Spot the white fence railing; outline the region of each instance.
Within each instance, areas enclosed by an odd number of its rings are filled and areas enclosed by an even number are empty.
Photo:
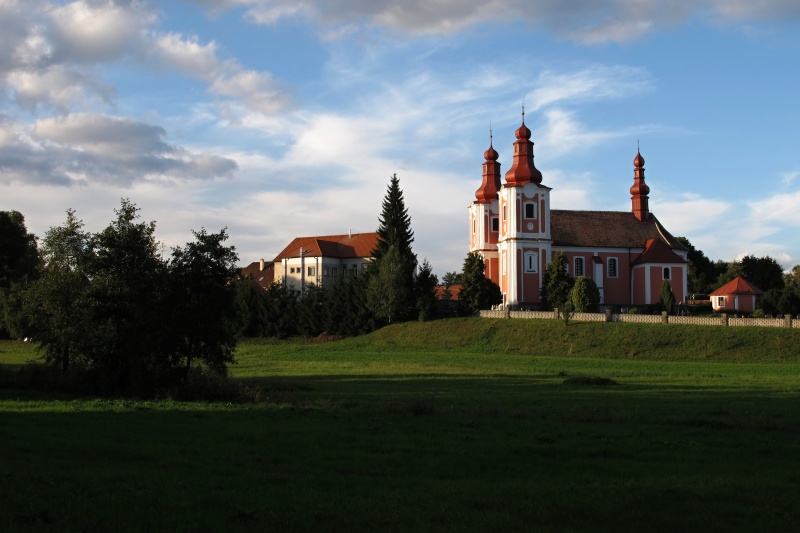
[[[654,323],[717,326],[776,327],[800,328],[800,319],[793,319],[790,315],[783,318],[747,318],[731,317],[726,314],[710,317],[672,316],[665,313],[659,315],[617,314],[607,311],[603,313],[573,313],[570,320],[575,321],[594,322]],[[560,319],[561,315],[557,309],[552,311],[517,311],[505,309],[480,311],[480,316],[484,318],[551,319]]]

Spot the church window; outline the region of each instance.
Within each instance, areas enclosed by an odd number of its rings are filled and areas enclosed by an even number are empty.
[[[507,219],[507,207],[505,204],[503,207],[503,220],[506,221]]]
[[[499,230],[499,218],[497,217],[492,217],[491,222],[492,231],[494,232],[498,232]]]
[[[664,280],[668,280],[671,279],[670,276],[670,268],[668,267],[664,267],[663,270],[663,278]]]
[[[618,261],[616,257],[612,257],[607,259],[607,276],[610,278],[618,278]]]
[[[535,252],[526,252],[524,255],[524,268],[525,272],[530,273],[537,273],[538,254]]]
[[[532,202],[529,202],[524,204],[525,212],[525,218],[533,219],[537,218],[536,211],[536,204]]]
[[[473,226],[472,230],[473,234],[476,233],[476,222],[473,218]]]
[[[584,276],[584,257],[574,257],[574,277]]]

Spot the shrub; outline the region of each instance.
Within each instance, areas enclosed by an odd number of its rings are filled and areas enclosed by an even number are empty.
[[[598,287],[593,279],[581,276],[576,279],[570,293],[570,299],[573,309],[577,312],[598,312],[600,300],[600,295]]]

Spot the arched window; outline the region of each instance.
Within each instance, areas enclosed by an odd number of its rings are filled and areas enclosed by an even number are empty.
[[[524,271],[527,273],[534,273],[538,272],[538,254],[535,252],[525,252],[524,257]]]
[[[612,257],[607,259],[607,276],[610,278],[618,278],[618,261],[616,257]]]
[[[574,277],[584,276],[584,257],[574,257]]]

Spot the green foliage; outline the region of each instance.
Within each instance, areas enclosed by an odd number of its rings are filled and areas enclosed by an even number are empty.
[[[376,261],[375,269],[370,276],[367,294],[367,305],[377,318],[391,323],[405,319],[409,312],[409,302],[405,258],[401,256],[399,250],[391,245],[381,259]]]
[[[718,288],[737,277],[742,277],[763,291],[767,291],[771,289],[783,289],[785,283],[784,278],[783,270],[779,263],[773,258],[769,256],[757,258],[754,256],[748,255],[739,260],[731,263],[727,265],[727,269],[720,275],[714,288]]]
[[[599,309],[600,297],[599,289],[593,279],[580,276],[575,281],[575,283],[570,293],[570,299],[573,309],[577,312],[595,312]]]
[[[454,272],[448,272],[443,276],[442,283],[447,287],[454,285],[461,285],[461,277],[462,277],[461,273],[453,271]]]
[[[72,210],[68,211],[66,224],[48,231],[43,243],[44,269],[40,278],[27,290],[25,313],[36,340],[44,350],[46,361],[68,373],[75,362],[87,369],[93,391],[104,394],[117,393],[148,395],[185,379],[194,360],[218,373],[225,373],[227,363],[232,362],[237,324],[234,303],[235,286],[229,285],[237,258],[233,248],[224,246],[227,236],[224,229],[219,233],[195,232],[195,241],[175,250],[170,263],[160,256],[155,238],[155,223],[139,222],[138,207],[123,199],[115,220],[100,233],[87,234]]]
[[[662,283],[661,291],[660,296],[660,303],[663,310],[669,314],[673,314],[675,302],[675,297],[668,279],[667,281],[665,278]]]
[[[562,308],[569,299],[574,280],[567,272],[567,260],[566,255],[562,252],[556,252],[548,265],[544,274],[542,288],[540,296],[540,302],[542,309],[548,310],[555,308]]]
[[[183,248],[177,247],[173,251],[169,268],[172,302],[171,307],[175,315],[172,321],[175,334],[179,336],[177,350],[179,356],[183,358],[187,376],[193,362],[198,360],[219,374],[224,375],[228,364],[233,362],[233,350],[236,345],[236,335],[240,328],[237,322],[235,309],[236,287],[230,283],[235,275],[238,258],[234,248],[223,245],[228,238],[225,228],[218,233],[208,233],[204,228],[197,232],[193,232],[195,239]]]
[[[415,280],[416,306],[419,316],[419,320],[424,321],[430,320],[434,316],[436,299],[435,291],[438,284],[437,278],[433,272],[430,264],[426,258],[420,267]]]
[[[25,326],[22,311],[23,302],[22,295],[28,282],[36,278],[39,259],[36,238],[33,234],[28,233],[23,215],[16,211],[0,211],[0,338],[14,337],[19,338],[25,335]]]
[[[465,259],[461,276],[461,290],[459,294],[459,314],[466,316],[472,315],[483,309],[487,309],[494,305],[502,303],[502,294],[498,286],[484,275],[485,265],[480,254],[474,251],[469,253]]]
[[[689,293],[696,293],[705,294],[711,292],[716,285],[717,279],[727,268],[720,269],[718,264],[713,262],[700,250],[696,249],[686,237],[677,237],[677,240],[683,244],[688,250],[687,258],[689,262],[688,269],[688,289]]]
[[[391,304],[380,305],[382,312],[375,312],[377,303],[375,299],[379,290],[376,286],[372,292],[372,302],[368,305],[375,315],[387,320],[390,315],[392,320],[403,320],[411,318],[415,307],[414,275],[418,261],[411,247],[414,240],[414,234],[411,228],[411,221],[396,174],[391,177],[383,203],[377,231],[380,238],[373,253],[374,262],[369,270],[377,273],[381,271],[383,261],[393,246],[396,252],[396,257],[392,259],[393,264],[386,267],[384,274],[389,276],[389,271],[399,270],[396,275]],[[394,273],[390,277],[395,278]]]

